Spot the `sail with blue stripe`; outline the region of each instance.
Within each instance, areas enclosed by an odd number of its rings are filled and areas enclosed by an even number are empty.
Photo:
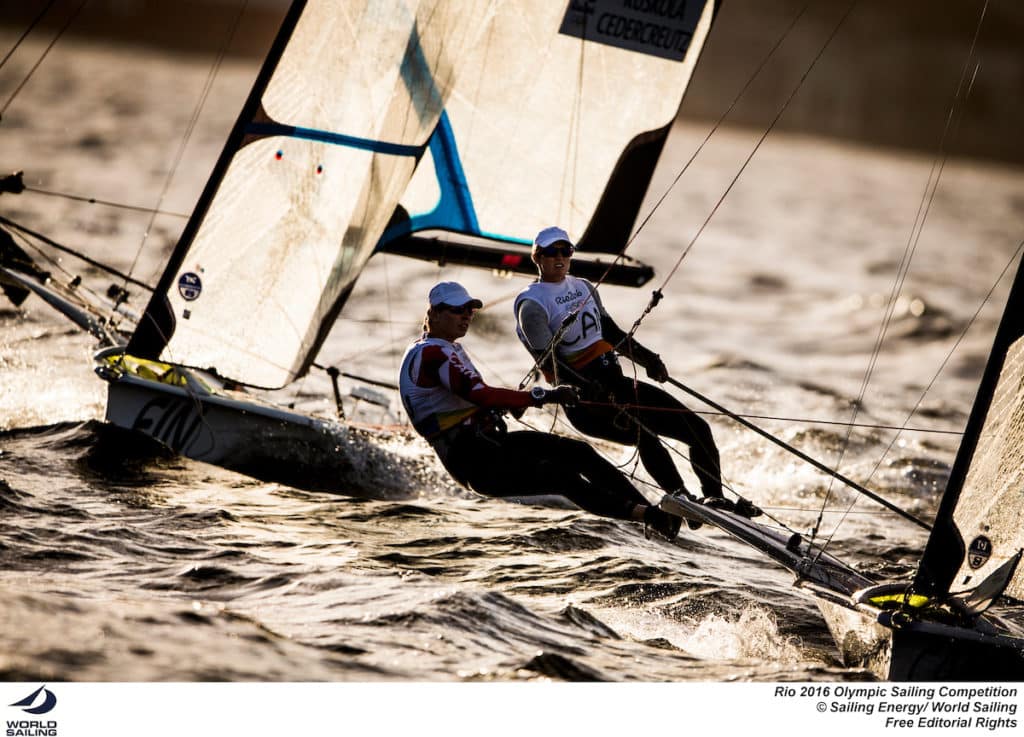
[[[616,2],[554,3],[544,0],[352,0],[301,0],[293,4],[205,190],[175,250],[128,349],[132,355],[210,371],[244,385],[272,389],[286,385],[306,372],[371,254],[419,233],[436,231],[523,246],[543,226],[559,222],[587,250],[618,253],[630,232],[663,142],[674,119],[711,22],[715,2],[658,3],[623,20]]]

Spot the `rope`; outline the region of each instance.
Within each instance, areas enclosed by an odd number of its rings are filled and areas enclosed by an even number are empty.
[[[676,274],[683,261],[692,249],[767,137],[772,132],[798,92],[859,1],[852,1],[774,118],[759,139],[696,233],[684,249],[661,286],[652,293],[651,301],[618,345],[632,339],[644,319],[662,299],[664,289]],[[765,66],[809,6],[809,1],[794,18],[790,25],[762,61],[758,68],[727,109],[712,128],[705,139],[681,170],[671,185],[644,220],[634,235],[622,248],[596,283],[594,289],[601,285],[610,273],[614,265],[622,259],[627,249],[658,208],[710,138]],[[593,291],[576,310],[568,316],[520,385],[521,389],[552,353],[578,312],[593,298]]]
[[[679,257],[659,289],[655,290],[655,294],[660,293],[675,276],[681,265],[736,184],[768,136],[773,130],[801,88],[811,72],[820,60],[824,53],[848,18],[859,0],[852,0],[847,9],[830,34],[787,98],[731,180]],[[647,309],[637,320],[627,335],[626,340],[631,339],[649,312]]]
[[[37,194],[93,204],[99,204],[104,206],[149,214],[164,215],[185,219],[189,218],[188,214],[162,210],[146,207],[132,205],[94,198],[46,190],[29,186],[25,186],[25,190]]]
[[[876,494],[849,478],[832,469],[796,448],[720,405],[689,387],[674,379],[669,377],[668,382],[721,412],[740,424],[757,433],[801,459],[854,489],[917,525],[929,530],[931,526]]]
[[[946,144],[951,128],[956,134],[965,105],[959,104],[966,82],[967,88],[963,98],[964,104],[973,86],[973,76],[968,83],[968,73],[986,13],[988,4],[986,0],[979,15],[974,33],[948,113],[936,156],[931,169],[897,273],[889,299],[859,392],[853,406],[852,423],[857,419],[895,312],[898,297],[901,292],[933,201],[948,157]],[[837,468],[841,465],[852,435],[852,424],[841,446],[836,464]],[[832,491],[831,482],[822,501],[822,508],[826,506]],[[873,475],[892,446],[891,442],[872,471]],[[820,515],[812,530],[812,541],[818,532],[821,521]],[[838,527],[838,523],[821,550],[828,546]],[[852,509],[856,501],[855,497],[847,508]],[[911,414],[923,400],[923,394]]]
[[[143,235],[128,273],[134,272],[158,213],[180,164],[187,146],[217,75],[220,67],[225,57],[229,46],[236,33],[249,0],[244,0],[240,5],[227,35],[209,72],[199,99],[193,111],[185,132],[173,159],[172,163],[157,201],[157,205],[152,211],[152,215]]]
[[[19,224],[3,216],[0,216],[0,223],[22,233],[33,237],[57,250],[76,257],[94,267],[124,280],[124,281],[152,292],[153,287],[111,267],[95,260],[69,247],[63,245],[41,234]]]
[[[713,125],[701,143],[642,221],[640,225],[611,261],[605,271],[594,285],[595,289],[603,284],[616,265],[625,258],[626,252],[651,218],[655,212],[659,208],[687,170],[763,70],[814,0],[808,0],[773,46],[763,58],[754,72],[736,95],[730,104]],[[543,362],[549,358],[571,323],[564,323],[539,357],[535,359],[534,365],[520,383],[518,388],[522,389],[540,369]],[[582,310],[591,299],[589,294],[578,310]]]
[[[644,228],[657,210],[664,202],[672,190],[678,183],[683,175],[701,152],[714,134],[733,110],[743,96],[765,68],[770,60],[788,36],[814,0],[809,0],[792,20],[787,28],[764,57],[748,80],[726,109],[713,125],[703,140],[641,222],[618,256],[620,258]]]
[[[604,406],[617,406],[628,407],[639,410],[656,410],[661,412],[683,414],[690,412],[697,414],[711,416],[731,416],[721,411],[680,410],[655,406],[636,404],[627,404],[623,405],[587,400],[581,400],[577,403],[581,405]],[[845,422],[824,420],[812,418],[799,418],[769,415],[740,414],[736,412],[736,416],[749,420],[759,419],[804,424],[816,424],[846,427],[849,423]],[[936,434],[946,434],[960,437],[964,432],[953,430],[943,430],[879,424],[859,423],[854,426],[861,429],[892,430]]]
[[[913,416],[967,334],[994,293],[998,285],[1005,277],[1013,263],[1019,258],[1024,247],[1024,239],[1018,245],[1013,254],[971,318],[929,382],[908,415],[907,421]],[[878,470],[885,457],[895,444],[900,435],[906,429],[905,425],[898,430],[868,477],[869,481]],[[957,435],[964,435],[958,431]]]
[[[57,42],[72,24],[89,0],[83,0],[68,18],[48,45],[39,58],[13,92],[0,110],[0,120],[6,113],[8,108],[42,63]],[[33,22],[14,48],[18,46],[28,33],[51,7],[53,3],[52,1]],[[13,48],[4,59],[5,64],[14,50]]]
[[[57,0],[50,0],[29,25],[0,62],[0,69],[6,64],[15,52],[45,15],[46,15]]]

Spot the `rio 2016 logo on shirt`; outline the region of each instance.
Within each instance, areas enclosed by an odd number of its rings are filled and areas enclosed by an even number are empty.
[[[557,304],[562,305],[569,304],[583,297],[583,291],[578,289],[577,290],[573,290],[564,295],[557,296],[555,300]]]

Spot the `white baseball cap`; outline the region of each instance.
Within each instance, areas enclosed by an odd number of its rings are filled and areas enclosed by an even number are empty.
[[[482,301],[471,297],[466,289],[460,283],[449,281],[436,284],[430,291],[428,297],[431,306],[437,306],[443,304],[455,307],[460,307],[468,304],[478,309],[483,306]]]
[[[559,242],[565,242],[572,246],[574,246],[566,231],[556,226],[553,226],[542,229],[537,235],[534,241],[535,248],[545,248]]]

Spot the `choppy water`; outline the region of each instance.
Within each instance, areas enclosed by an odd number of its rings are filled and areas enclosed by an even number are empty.
[[[637,526],[554,506],[528,506],[477,497],[449,483],[424,444],[403,434],[379,440],[373,459],[336,494],[305,492],[155,452],[102,423],[104,385],[91,373],[90,342],[34,298],[21,310],[0,306],[0,680],[612,680],[616,681],[863,680],[867,673],[842,667],[815,606],[792,588],[790,576],[713,530],[685,531],[674,545],[645,539]],[[661,353],[676,377],[928,520],[952,460],[1008,284],[997,279],[1024,236],[1024,175],[1016,170],[962,161],[947,162],[919,240],[914,225],[935,158],[772,135],[755,157],[665,289],[666,299],[642,325],[639,339]],[[170,157],[207,67],[135,49],[130,66],[121,52],[72,46],[52,56],[3,121],[0,158],[7,168],[25,168],[34,187],[142,204],[160,202]],[[515,385],[530,365],[512,334],[510,299],[525,281],[386,258],[372,262],[320,360],[377,380],[392,381],[404,345],[415,336],[427,289],[440,275],[461,280],[490,305],[464,344],[493,383]],[[826,505],[821,535],[836,533],[831,550],[881,578],[908,574],[925,539],[921,531],[866,501],[857,502],[819,473],[722,417],[712,416],[728,485],[804,531]],[[135,273],[149,280],[183,222],[28,194],[2,198],[3,213],[127,270],[147,229],[147,250]],[[754,146],[760,132],[721,129],[646,226],[630,252],[657,267],[659,286]],[[162,206],[173,211],[189,210],[254,70],[227,65]],[[915,243],[913,260],[851,432],[841,423],[851,420],[907,244]],[[682,126],[668,148],[651,200],[666,188],[708,128]],[[608,287],[603,300],[624,327],[638,317],[651,292]],[[329,382],[315,374],[284,398],[312,411],[332,411]],[[396,399],[381,389],[387,408],[347,395],[348,412],[377,425],[401,424]],[[994,295],[965,336],[964,331],[993,284]],[[629,455],[601,446],[630,471]],[[550,428],[553,419],[529,414],[532,424]]]

